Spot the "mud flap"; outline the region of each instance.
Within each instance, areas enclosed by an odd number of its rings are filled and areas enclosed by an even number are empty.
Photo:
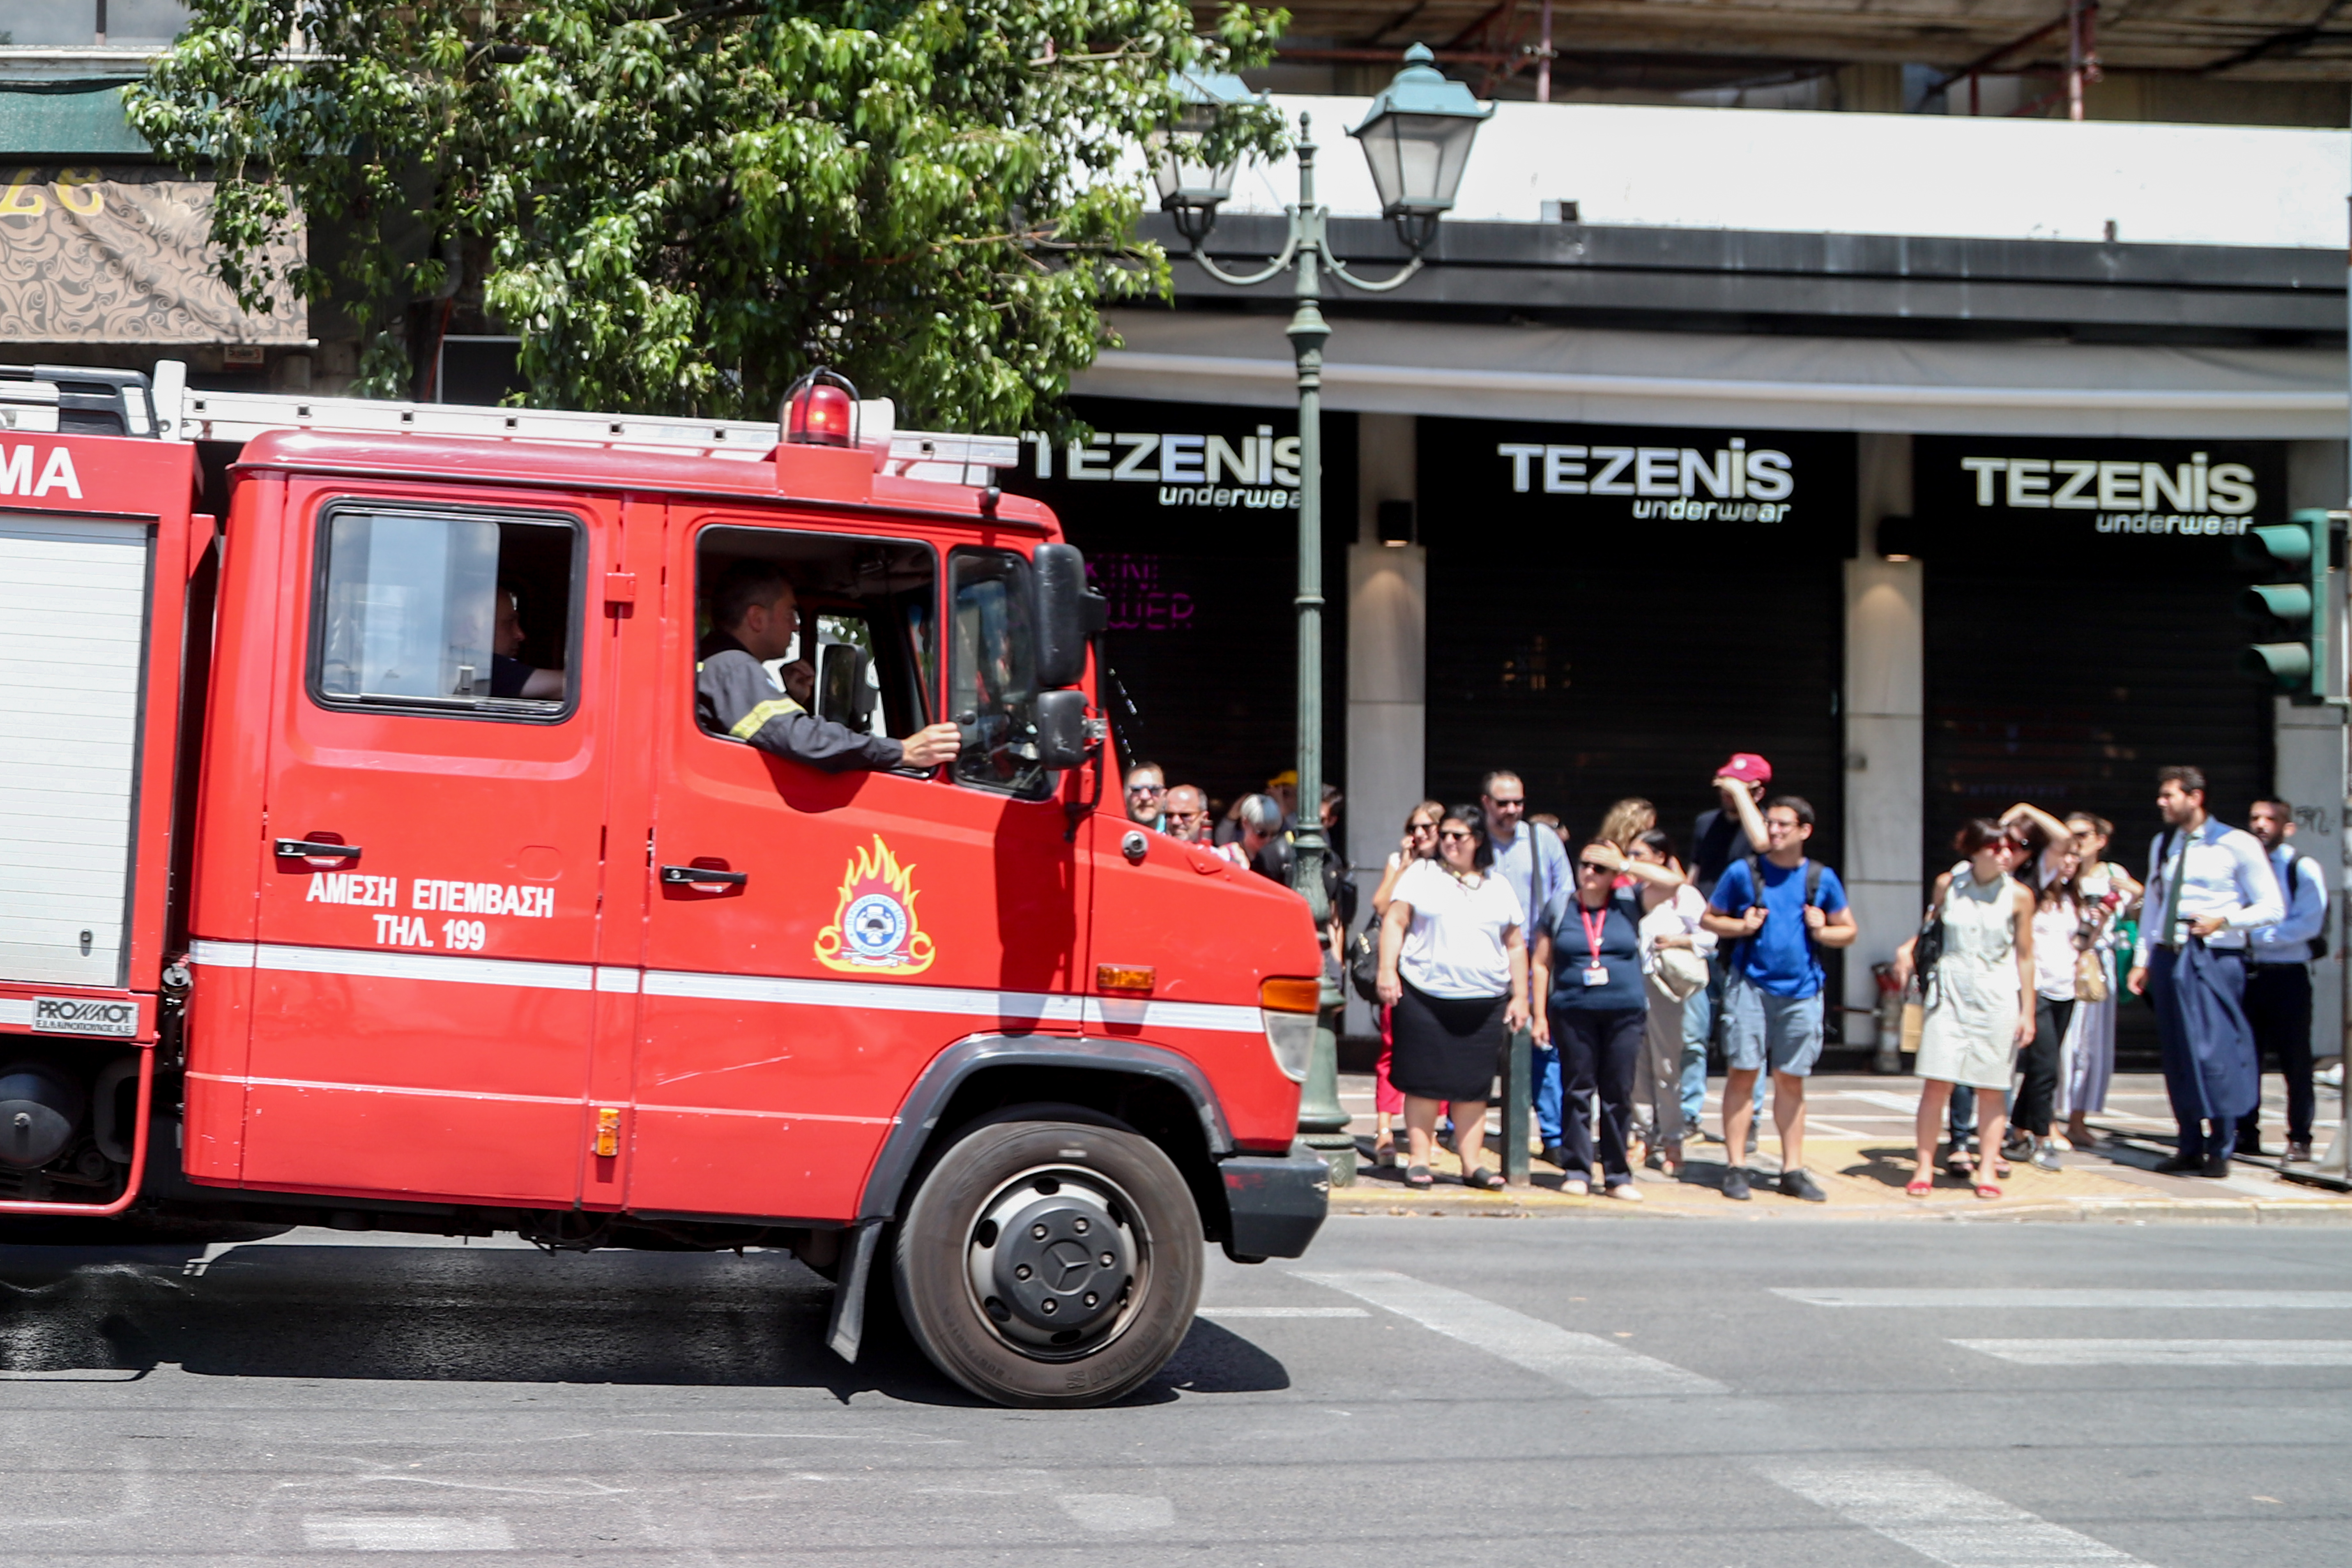
[[[840,1266],[826,1344],[846,1363],[856,1363],[859,1350],[873,1263],[885,1221],[877,1217],[861,1221],[856,1226]]]

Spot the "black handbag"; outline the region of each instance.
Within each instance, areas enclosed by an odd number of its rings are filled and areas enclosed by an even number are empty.
[[[1941,901],[1939,898],[1928,910],[1913,942],[1913,973],[1923,1003],[1931,1002],[1938,964],[1946,942]]]
[[[1348,942],[1346,955],[1349,981],[1357,994],[1374,1006],[1380,1005],[1377,984],[1381,917],[1375,913]]]

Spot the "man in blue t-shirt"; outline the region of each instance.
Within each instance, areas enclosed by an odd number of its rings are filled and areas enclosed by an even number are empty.
[[[1768,802],[1763,814],[1769,846],[1763,857],[1732,860],[1717,881],[1702,924],[1727,942],[1722,957],[1729,971],[1725,997],[1725,1044],[1727,1069],[1723,1096],[1727,1170],[1722,1188],[1727,1197],[1743,1201],[1750,1197],[1750,1180],[1742,1162],[1757,1075],[1768,1067],[1772,1074],[1774,1118],[1782,1146],[1780,1192],[1804,1201],[1822,1202],[1827,1196],[1803,1168],[1804,1087],[1822,1044],[1824,973],[1817,950],[1850,946],[1859,933],[1836,872],[1806,858],[1816,814],[1802,797],[1783,795]]]

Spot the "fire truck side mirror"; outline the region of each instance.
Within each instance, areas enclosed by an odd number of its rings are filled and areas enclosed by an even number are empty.
[[[1037,611],[1036,679],[1042,689],[1076,687],[1084,678],[1087,639],[1103,629],[1107,622],[1107,602],[1087,585],[1084,558],[1079,549],[1061,542],[1038,546],[1034,563]]]
[[[1040,763],[1047,769],[1065,770],[1078,767],[1087,760],[1089,751],[1086,695],[1077,689],[1060,689],[1043,692],[1036,698],[1036,743]]]

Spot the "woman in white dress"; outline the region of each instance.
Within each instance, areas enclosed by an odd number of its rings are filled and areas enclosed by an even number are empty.
[[[2080,996],[2063,1045],[2056,1111],[2066,1119],[2068,1142],[2076,1149],[2088,1149],[2097,1141],[2087,1124],[2087,1115],[2105,1112],[2105,1100],[2113,1073],[2119,973],[2116,954],[2125,941],[2123,923],[2139,904],[2144,889],[2124,867],[2103,858],[2114,827],[2105,818],[2079,812],[2066,819],[2082,858],[2080,880],[2085,914],[2084,935],[2097,956],[2103,997]]]
[[[1995,1179],[2008,1171],[1999,1160],[2008,1092],[2019,1050],[2032,1035],[2034,1018],[2028,998],[2034,994],[2033,933],[2034,893],[2009,874],[2026,853],[2021,837],[1990,819],[1978,818],[1963,827],[1954,846],[1967,865],[1937,878],[1929,913],[1942,912],[1942,953],[1932,975],[1924,978],[1928,1002],[1915,1068],[1924,1082],[1916,1121],[1916,1168],[1906,1192],[1922,1197],[1932,1190],[1935,1152],[1949,1097],[1960,1086],[1976,1090],[1982,1163],[1975,1175],[1975,1192],[1979,1198],[1999,1198],[2002,1193]],[[1907,983],[1915,958],[1912,942],[1897,952],[1897,978]]]

